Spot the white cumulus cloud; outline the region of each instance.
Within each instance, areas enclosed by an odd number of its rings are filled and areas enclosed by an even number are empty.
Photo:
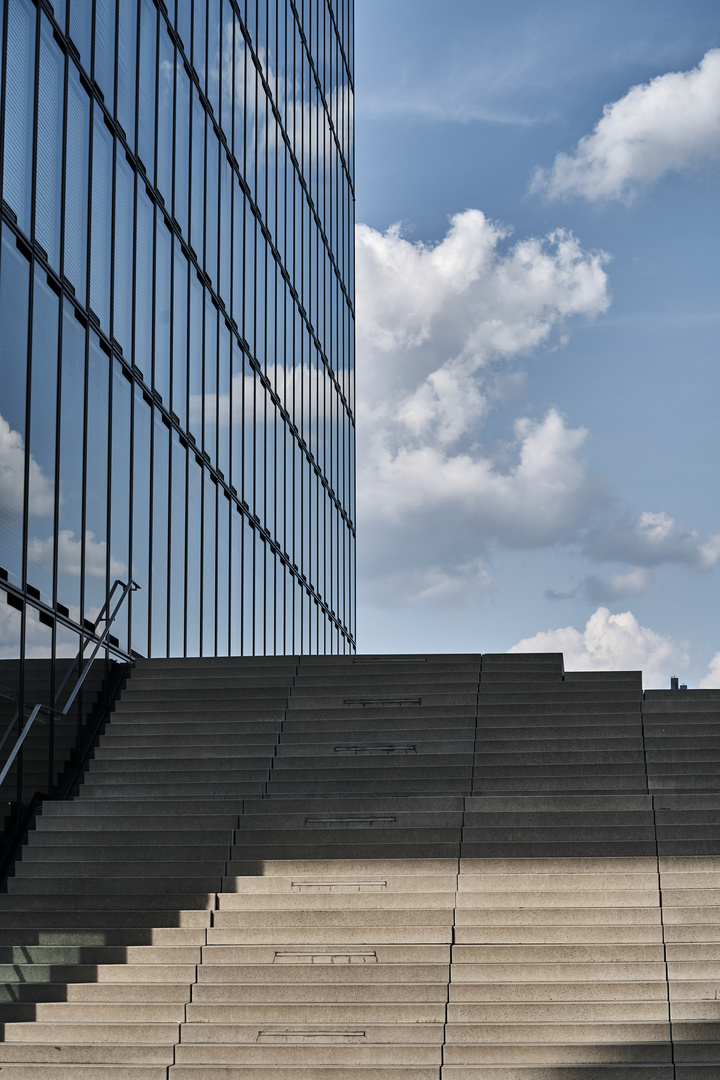
[[[717,652],[713,657],[708,666],[708,674],[700,681],[699,688],[704,689],[720,689],[720,652]]]
[[[648,83],[632,87],[624,97],[604,107],[602,116],[591,134],[582,138],[572,154],[558,153],[551,169],[535,169],[530,190],[554,197],[581,196],[591,201],[614,199],[629,200],[640,190],[651,185],[667,172],[687,170],[720,159],[720,48],[707,52],[697,67],[687,72],[672,72],[657,77]]]
[[[444,240],[434,245],[409,240],[397,224],[383,233],[362,225],[357,228],[358,359],[358,513],[364,533],[363,570],[376,584],[386,579],[388,551],[404,551],[398,570],[406,598],[421,597],[432,602],[453,602],[468,584],[475,590],[489,587],[482,546],[492,539],[523,546],[549,543],[577,526],[593,490],[581,453],[588,431],[569,427],[555,408],[541,418],[518,417],[511,438],[489,450],[480,440],[483,419],[514,376],[507,366],[542,345],[548,345],[572,316],[594,317],[609,305],[604,253],[584,251],[575,237],[563,231],[506,245],[509,232],[474,209],[454,216]]]
[[[612,615],[606,607],[599,607],[589,618],[582,632],[571,626],[537,633],[532,637],[523,639],[510,649],[509,653],[563,652],[566,670],[642,670],[644,687],[667,688],[672,670],[689,665],[687,646],[641,625],[631,611]]]

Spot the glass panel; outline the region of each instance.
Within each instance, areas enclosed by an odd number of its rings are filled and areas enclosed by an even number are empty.
[[[61,386],[60,399],[59,488],[58,510],[59,526],[57,541],[57,600],[70,610],[71,617],[78,622],[80,615],[80,591],[84,422],[85,376],[85,330],[75,317],[75,310],[71,303],[66,301],[63,306]]]
[[[275,588],[275,651],[277,655],[283,655],[287,652],[286,637],[285,595],[286,585],[286,573],[284,565],[279,558],[274,558],[276,583]]]
[[[237,656],[242,654],[243,591],[242,587],[243,565],[243,516],[235,505],[231,510],[230,518],[231,536],[231,554],[230,577],[228,583],[230,602],[231,633],[230,640],[230,655]]]
[[[21,661],[22,617],[21,612],[8,603],[8,595],[4,590],[0,590],[0,738],[10,729],[6,746],[0,753],[0,764],[4,765],[8,755],[20,732],[23,715],[21,711]],[[0,794],[0,799],[4,802],[17,799],[18,793],[18,774],[16,770],[7,777]]]
[[[171,519],[170,540],[169,638],[169,656],[184,656],[184,634],[186,614],[185,609],[185,575],[186,479],[187,453],[181,444],[177,432],[173,431],[171,438],[171,498],[170,515]]]
[[[244,205],[245,197],[233,175],[232,185],[234,202],[233,211],[232,265],[232,302],[231,309],[232,315],[239,328],[243,327],[243,298],[245,278],[244,269]]]
[[[0,396],[0,515],[0,563],[8,573],[10,581],[20,585],[22,570],[22,558],[25,469],[25,421],[27,370],[29,263],[16,247],[14,235],[3,225],[0,264],[0,369],[3,373],[2,392]]]
[[[58,47],[47,19],[43,13],[41,26],[40,63],[38,101],[38,151],[36,171],[36,204],[35,237],[46,251],[50,265],[58,273],[60,268],[61,189],[62,179],[63,99],[64,56]]]
[[[113,366],[112,410],[110,537],[110,564],[111,582],[117,578],[127,581],[129,572],[130,516],[130,479],[131,415],[131,384],[117,361]],[[112,632],[119,640],[121,648],[128,649],[128,618],[129,604],[127,600],[120,609],[114,623]]]
[[[207,131],[207,181],[205,210],[206,220],[206,233],[205,268],[213,284],[217,289],[218,279],[218,242],[219,220],[219,156],[220,146],[212,126],[208,122]]]
[[[170,404],[170,352],[171,308],[171,235],[163,214],[158,211],[156,216],[157,239],[156,244],[155,297],[155,314],[154,319],[155,341],[154,366],[154,387],[161,395],[163,402]]]
[[[154,207],[143,184],[138,184],[137,215],[136,275],[135,282],[135,338],[134,361],[141,369],[149,382],[151,378],[152,368],[152,315]]]
[[[222,53],[221,68],[221,85],[220,94],[221,124],[227,135],[231,143],[232,131],[233,62],[234,38],[234,23],[232,7],[229,0],[222,0],[221,23],[221,49]]]
[[[189,429],[202,446],[203,395],[203,338],[204,290],[196,272],[190,270],[190,345],[189,368]]]
[[[274,554],[265,542],[264,547],[265,576],[264,581],[264,601],[263,622],[264,626],[263,641],[263,650],[266,655],[273,655],[275,651],[275,628],[274,624],[275,608],[275,591]]]
[[[191,242],[201,265],[204,259],[204,214],[205,192],[205,113],[196,91],[193,95],[192,108],[192,168],[191,185],[192,189],[191,202]]]
[[[218,467],[228,481],[230,476],[230,423],[231,377],[230,334],[222,317],[219,321],[219,346],[217,398],[218,402]]]
[[[115,61],[115,25],[116,21],[115,0],[95,0],[95,40],[94,77],[101,89],[104,96],[106,106],[113,112]]]
[[[134,195],[134,174],[127,162],[124,154],[118,154],[117,158],[115,178],[115,226],[113,335],[121,347],[128,362],[132,362],[132,286]]]
[[[83,67],[89,73],[91,69],[92,21],[92,0],[71,0],[70,8],[69,29],[70,35],[78,49]]]
[[[172,208],[172,189],[174,92],[175,50],[165,28],[165,22],[161,18],[160,23],[158,87],[157,150],[157,186],[163,197],[168,208]]]
[[[206,290],[205,301],[204,398],[203,403],[204,420],[203,447],[213,463],[217,463],[217,374],[218,352],[217,336],[218,332],[218,313],[211,300],[211,294]]]
[[[73,285],[77,296],[84,306],[86,300],[87,223],[89,131],[90,101],[87,93],[81,84],[74,65],[69,65],[68,90],[66,154],[64,249],[64,273]]]
[[[30,429],[28,450],[30,454],[28,504],[28,559],[27,582],[39,590],[41,599],[51,607],[53,602],[56,415],[58,383],[58,338],[59,298],[48,286],[45,274],[38,269],[35,275],[34,290]]]
[[[221,186],[220,195],[220,226],[219,235],[220,253],[219,292],[228,308],[231,306],[230,282],[231,278],[231,251],[232,239],[231,216],[231,196],[233,185],[233,175],[231,166],[225,153],[221,148],[220,159],[221,168],[220,179]]]
[[[175,240],[174,247],[173,309],[172,381],[172,407],[179,418],[180,423],[184,428],[187,423],[187,402],[188,380],[187,374],[188,352],[188,264],[180,244]]]
[[[207,61],[208,67],[207,94],[216,117],[219,117],[220,107],[220,64],[221,30],[220,20],[221,16],[221,7],[220,0],[208,0],[207,4],[208,12],[208,38]]]
[[[255,533],[247,517],[243,514],[243,573],[242,596],[243,632],[242,650],[244,655],[252,655],[254,651],[254,638],[255,570],[254,566],[255,558]]]
[[[170,431],[163,421],[160,410],[154,409],[152,513],[152,586],[151,621],[151,656],[167,656],[168,622],[168,569],[169,469],[169,453]]]
[[[206,39],[207,0],[195,0],[193,7],[194,12],[193,27],[193,65],[199,76],[201,89],[205,90]]]
[[[180,225],[184,236],[189,236],[188,224],[189,220],[188,200],[189,196],[190,115],[190,81],[179,53],[176,53],[176,116],[175,139],[174,216]],[[187,4],[183,1],[179,6],[184,8]]]
[[[204,470],[203,495],[203,588],[202,651],[203,656],[215,655],[216,645],[216,533],[217,507],[217,487],[209,472]]]
[[[15,212],[19,226],[26,234],[30,235],[35,53],[35,36],[36,8],[27,0],[15,0],[9,7],[8,15],[5,95],[5,126],[3,182],[3,199]]]
[[[244,355],[234,338],[231,338],[232,357],[231,408],[230,420],[231,426],[231,453],[230,482],[240,494],[242,492],[243,482],[242,474],[243,466],[243,433],[244,377],[243,373]]]
[[[228,655],[229,647],[229,567],[230,541],[229,533],[230,525],[229,521],[231,508],[229,499],[219,489],[218,494],[217,566],[217,646],[216,653],[219,657]]]
[[[152,585],[149,570],[150,504],[150,472],[151,454],[150,437],[151,407],[144,399],[142,390],[136,385],[134,389],[133,435],[132,524],[132,577],[141,587],[139,591],[133,593],[130,598],[132,602],[131,648],[143,656],[148,656],[148,603]]]
[[[192,32],[191,15],[191,4],[186,0],[177,0],[177,14],[176,29],[182,41],[186,55],[190,56],[191,36]]]
[[[201,610],[200,606],[202,569],[201,562],[202,527],[202,467],[195,455],[190,452],[188,459],[187,542],[187,656],[200,656]]]
[[[136,61],[137,55],[137,3],[120,2],[118,12],[118,85],[117,118],[125,131],[130,148],[134,150],[135,146]]]
[[[156,90],[156,45],[158,12],[152,0],[141,0],[140,15],[138,140],[138,153],[144,164],[151,183],[155,183]]]
[[[109,358],[100,348],[96,333],[90,332],[86,426],[87,436],[85,541],[84,556],[84,617],[94,623],[107,598],[107,531],[108,503],[107,499],[109,408]]]
[[[103,120],[100,111],[96,108],[93,137],[93,158],[91,232],[90,287],[90,306],[99,318],[102,329],[109,335],[110,329],[111,236],[112,204],[112,168],[113,140]]]

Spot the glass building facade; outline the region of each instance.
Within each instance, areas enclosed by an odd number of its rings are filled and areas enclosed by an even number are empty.
[[[2,232],[0,258],[0,654],[12,683],[17,661],[74,655],[90,637],[114,579],[138,581],[112,628],[115,654],[153,656],[340,653],[354,651],[355,527],[352,0],[92,0],[2,0],[0,91]],[[14,696],[3,676],[4,701]]]

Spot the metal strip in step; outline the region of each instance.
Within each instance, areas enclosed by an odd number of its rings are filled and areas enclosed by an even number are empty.
[[[427,657],[411,656],[382,656],[355,657],[352,661],[353,664],[367,664],[390,663],[423,663],[427,662]]]
[[[272,963],[303,964],[358,964],[379,963],[376,951],[311,952],[305,951],[275,951]]]
[[[304,827],[311,827],[316,826],[327,827],[362,828],[370,828],[377,824],[387,825],[388,824],[394,824],[397,820],[395,816],[384,816],[382,817],[319,817],[305,818]]]
[[[310,1040],[314,1042],[322,1042],[353,1041],[367,1038],[365,1030],[349,1031],[333,1031],[303,1030],[259,1030],[256,1041],[270,1043],[285,1043],[289,1042],[300,1043]]]
[[[387,881],[357,881],[336,880],[332,881],[291,881],[291,888],[299,891],[310,888],[317,889],[352,888],[362,889],[381,890],[387,888]]]
[[[381,698],[352,698],[343,700],[343,704],[347,707],[414,707],[422,705],[422,698],[398,697],[383,697]]]
[[[335,746],[333,752],[337,754],[362,755],[371,755],[380,754],[388,756],[392,754],[401,754],[405,755],[417,753],[417,749],[416,744],[408,744],[370,743],[364,744],[351,743],[347,744],[340,744]]]

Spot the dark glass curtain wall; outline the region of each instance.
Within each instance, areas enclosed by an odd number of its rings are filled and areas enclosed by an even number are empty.
[[[0,273],[0,656],[10,662],[75,653],[78,633],[92,627],[115,578],[139,583],[113,628],[116,653],[159,656],[347,652],[354,650],[355,528],[352,0],[126,0],[5,0],[0,4],[2,225]]]

